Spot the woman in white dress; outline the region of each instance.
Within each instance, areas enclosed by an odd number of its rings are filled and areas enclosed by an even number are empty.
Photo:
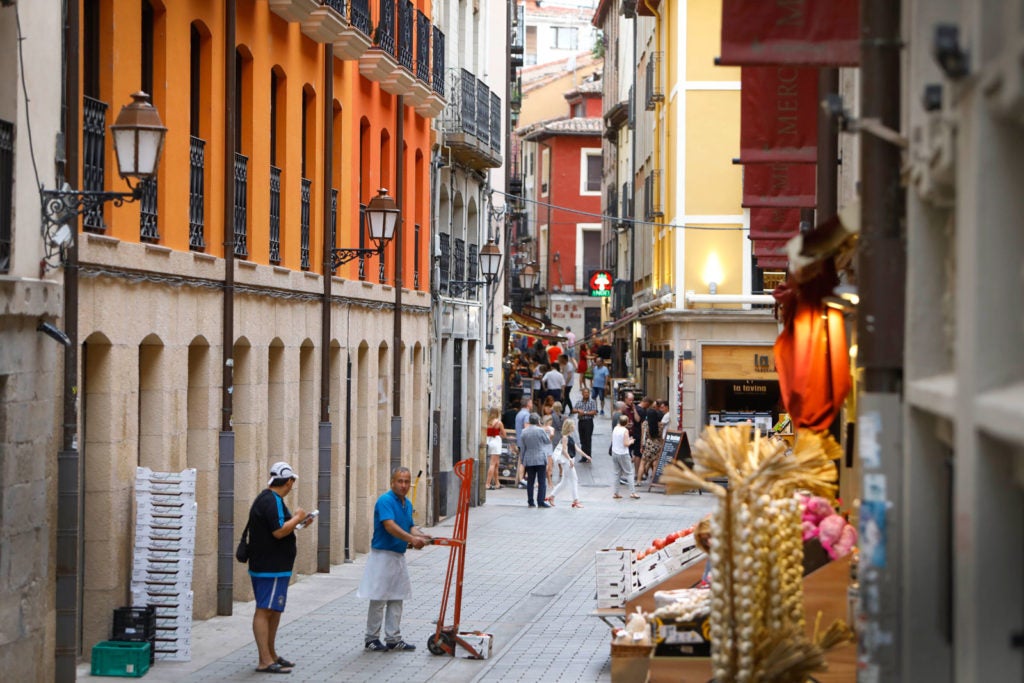
[[[565,420],[562,426],[560,441],[555,445],[552,455],[552,462],[562,466],[562,477],[546,499],[547,504],[554,506],[555,498],[562,488],[568,483],[571,488],[573,499],[572,508],[583,508],[579,501],[578,480],[574,460],[568,455],[568,440],[574,434],[575,424],[572,420]]]

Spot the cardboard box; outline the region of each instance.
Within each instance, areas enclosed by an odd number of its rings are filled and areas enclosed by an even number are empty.
[[[468,654],[470,658],[486,659],[490,659],[493,653],[493,638],[492,634],[475,631],[470,632],[459,632],[458,637],[464,641],[475,650],[478,656],[473,656],[472,652],[463,648]]]

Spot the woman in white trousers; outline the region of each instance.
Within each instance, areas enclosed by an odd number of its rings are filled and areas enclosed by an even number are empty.
[[[546,499],[547,503],[553,506],[555,498],[562,488],[568,483],[571,487],[573,499],[572,508],[583,508],[579,500],[578,479],[573,458],[569,457],[568,441],[575,430],[575,422],[567,419],[563,423],[561,431],[561,439],[555,447],[552,456],[553,464],[562,465],[562,477],[551,493]],[[589,453],[583,455],[589,457]]]

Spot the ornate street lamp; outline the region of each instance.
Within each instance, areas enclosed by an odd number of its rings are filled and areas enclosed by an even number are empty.
[[[484,280],[448,281],[449,292],[454,296],[470,288],[487,284],[492,284],[499,271],[503,254],[493,240],[489,240],[479,253],[479,260]]]
[[[42,226],[49,257],[52,249],[60,250],[62,262],[64,248],[73,240],[73,230],[70,223],[81,215],[98,211],[104,203],[111,202],[116,206],[136,201],[142,197],[142,184],[155,178],[167,130],[163,125],[157,110],[151,103],[149,95],[141,91],[132,94],[133,103],[123,106],[111,128],[119,174],[130,188],[131,192],[115,192],[99,190],[75,190],[67,183],[59,190],[41,189],[42,209]]]
[[[530,263],[525,266],[519,275],[521,288],[530,292],[532,292],[538,281],[540,273],[534,264]]]
[[[380,188],[377,196],[371,199],[365,211],[370,238],[377,246],[373,248],[336,248],[332,250],[332,270],[354,259],[379,255],[394,236],[395,230],[398,222],[399,210],[394,199],[389,196],[387,188]]]

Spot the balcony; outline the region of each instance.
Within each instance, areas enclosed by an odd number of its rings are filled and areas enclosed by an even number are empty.
[[[100,191],[104,190],[106,115],[107,103],[85,96],[83,104],[82,161],[83,170],[82,175],[83,190],[92,191]],[[83,216],[83,230],[88,232],[103,233],[106,228],[103,218],[103,208],[98,205]]]
[[[407,95],[411,90],[415,80],[411,71],[400,63],[396,50],[396,4],[394,0],[380,0],[379,6],[380,12],[379,22],[376,31],[376,43],[359,58],[359,73],[369,80],[379,83],[381,88],[392,95]]]
[[[431,91],[423,102],[415,106],[416,113],[425,118],[435,118],[443,111],[446,105],[445,94],[445,34],[435,25],[432,29],[432,39],[433,47],[431,67]]]
[[[248,183],[247,179],[248,171],[248,157],[236,152],[234,166],[234,180],[235,190],[233,212],[234,223],[233,228],[234,247],[233,252],[236,257],[243,259],[248,258],[247,237],[247,229]]]
[[[469,71],[461,69],[451,73],[452,94],[444,112],[443,123],[446,144],[459,161],[477,170],[500,167],[503,163],[500,152],[501,134],[501,99]]]
[[[205,140],[192,136],[190,140],[190,174],[189,197],[189,241],[190,251],[205,251]]]
[[[430,82],[430,44],[431,24],[429,18],[421,11],[416,11],[416,50],[415,69],[416,79],[407,98],[409,106],[418,107],[425,104],[432,93]]]
[[[356,60],[371,47],[368,22],[358,21],[363,16],[368,17],[368,0],[268,0],[270,9],[286,21],[300,24],[302,32],[311,39],[322,44],[333,43],[335,57],[345,60]]]

